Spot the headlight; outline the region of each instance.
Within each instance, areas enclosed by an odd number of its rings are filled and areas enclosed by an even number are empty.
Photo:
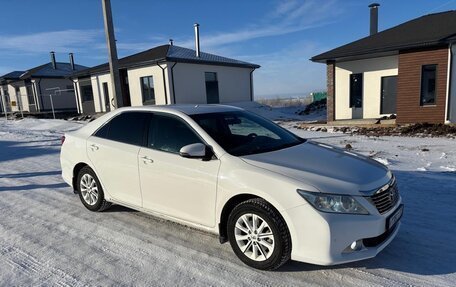
[[[311,204],[315,208],[320,211],[325,212],[337,213],[356,214],[370,214],[355,198],[351,196],[330,194],[310,192],[302,190],[297,190],[299,194]]]

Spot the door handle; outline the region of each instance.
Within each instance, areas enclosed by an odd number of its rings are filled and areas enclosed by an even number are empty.
[[[99,149],[99,147],[97,145],[94,144],[90,145],[90,146],[93,152],[94,151],[95,151]]]
[[[153,159],[152,159],[147,156],[145,156],[141,157],[141,158],[145,164],[149,163],[153,163],[154,162]]]

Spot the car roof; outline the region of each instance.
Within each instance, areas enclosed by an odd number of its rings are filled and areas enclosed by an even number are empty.
[[[238,107],[226,105],[212,104],[179,104],[177,105],[153,105],[149,106],[127,107],[123,107],[118,110],[125,111],[137,111],[141,110],[161,112],[180,112],[189,115],[203,114],[212,113],[226,112],[239,111],[243,111],[243,109]]]

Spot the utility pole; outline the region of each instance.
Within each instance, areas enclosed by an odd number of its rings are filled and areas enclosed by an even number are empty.
[[[113,94],[114,104],[115,108],[123,107],[123,99],[121,90],[120,79],[118,64],[117,52],[113,25],[111,5],[110,0],[102,0],[103,13],[104,19],[104,25],[109,56],[109,63]]]

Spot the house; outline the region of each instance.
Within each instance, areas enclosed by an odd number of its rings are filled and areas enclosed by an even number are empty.
[[[253,71],[261,66],[199,51],[199,46],[195,50],[176,46],[170,40],[170,44],[160,46],[126,57],[119,59],[119,70],[121,81],[121,88],[123,99],[123,106],[130,106],[180,104],[189,103],[193,104],[220,103],[226,103],[253,100]],[[101,65],[73,74],[72,78],[75,82],[80,113],[107,112],[114,108],[113,101],[112,85],[108,62]]]
[[[14,71],[4,75],[0,77],[0,97],[1,95],[0,105],[2,114],[5,110],[8,112],[15,111],[19,111],[19,102],[21,99],[21,97],[16,97],[21,93],[26,94],[28,86],[19,78],[25,71]],[[20,90],[22,86],[22,91]]]
[[[328,94],[327,105],[327,118],[328,122],[357,119],[373,119],[386,116],[397,115],[396,123],[400,124],[421,122],[438,123],[456,122],[456,74],[454,70],[456,66],[456,11],[450,11],[426,15],[409,21],[381,32],[377,32],[378,3],[369,6],[371,10],[371,34],[366,37],[312,57],[312,61],[327,64],[327,90]]]
[[[88,67],[74,64],[73,54],[70,52],[70,63],[57,62],[55,59],[55,53],[51,51],[51,62],[32,68],[26,71],[15,71],[2,76],[0,78],[1,91],[4,105],[7,107],[7,111],[15,112],[19,111],[34,112],[44,112],[53,110],[60,111],[75,111],[78,109],[74,91],[74,83],[68,78],[72,73],[89,68]]]

